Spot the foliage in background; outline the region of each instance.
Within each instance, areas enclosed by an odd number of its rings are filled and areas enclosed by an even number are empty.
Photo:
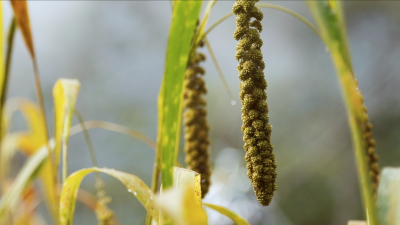
[[[49,211],[53,218],[55,224],[72,224],[76,200],[86,202],[79,196],[79,187],[83,177],[92,172],[101,172],[113,176],[122,182],[127,188],[143,205],[149,213],[147,224],[152,222],[162,224],[206,224],[206,215],[201,206],[200,176],[194,172],[178,168],[172,169],[176,164],[180,138],[180,129],[182,117],[182,98],[185,73],[190,61],[194,59],[198,45],[203,41],[209,46],[205,35],[225,18],[205,30],[209,14],[216,1],[210,1],[206,7],[198,30],[196,26],[202,5],[202,1],[174,1],[173,6],[173,13],[167,49],[165,71],[159,97],[159,116],[157,149],[151,190],[138,176],[114,170],[95,167],[81,170],[69,175],[67,166],[68,160],[67,154],[68,140],[71,133],[72,113],[76,112],[75,105],[80,84],[77,80],[59,79],[54,88],[55,122],[54,139],[49,138],[44,110],[44,104],[30,26],[27,1],[10,1],[14,11],[15,22],[22,34],[33,62],[36,89],[39,105],[26,100],[10,101],[1,105],[2,119],[1,128],[1,165],[0,178],[1,184],[0,223],[8,224],[18,221],[28,221],[33,224],[38,221],[34,209],[29,214],[21,214],[20,207],[31,205],[35,197],[29,198],[23,196],[36,196],[38,191],[32,184],[37,177],[42,181]],[[338,75],[349,117],[368,222],[372,225],[388,225],[398,221],[396,207],[389,199],[397,199],[396,185],[398,172],[386,172],[378,194],[378,209],[374,197],[377,187],[379,172],[377,165],[371,128],[361,94],[358,89],[351,62],[346,32],[345,22],[340,2],[334,1],[309,1],[309,7],[319,27],[319,31],[310,23],[293,12],[277,6],[267,6],[291,13],[308,25],[320,36],[331,52]],[[236,33],[237,39],[244,37],[241,41],[244,51],[237,53],[238,58],[256,60],[258,64],[262,64],[261,41],[255,28],[247,35],[251,15],[256,18],[250,25],[261,31],[261,11],[248,1],[237,1],[243,8],[236,8],[238,24],[246,27]],[[26,162],[10,185],[6,184],[7,172],[10,160],[18,149],[27,156]],[[90,198],[103,208],[96,210],[101,223],[117,223],[112,212],[106,207],[105,195]],[[28,131],[7,132],[11,117],[19,109],[27,119]],[[106,124],[101,121],[97,125],[102,128],[115,130],[139,138],[154,147],[154,142],[141,134],[122,126]],[[1,55],[0,60],[1,98],[6,95],[8,71],[3,65],[9,65],[11,57],[6,57],[6,63]],[[228,209],[207,203],[203,204],[229,217],[237,224],[249,224],[245,220]],[[238,74],[243,78],[255,69],[248,65],[240,65]],[[267,96],[258,91],[251,94],[259,96],[263,105]],[[242,84],[242,91],[247,91],[246,86],[254,88],[250,80]],[[81,131],[86,131],[88,122],[81,121]],[[242,95],[245,107],[252,99]],[[250,173],[265,169],[257,164]],[[160,185],[158,181],[161,174],[162,192],[156,197]],[[256,116],[251,112],[245,108],[244,113],[251,118]],[[0,33],[0,49],[3,50],[3,37]],[[62,180],[57,171],[62,163]],[[258,65],[258,76],[262,73],[263,65]],[[239,16],[243,10],[254,14]],[[270,202],[269,195],[261,197],[264,205],[266,197]],[[85,136],[89,146],[91,142],[86,132]],[[12,40],[7,47],[12,52]],[[255,144],[247,137],[246,143]],[[251,174],[253,179],[258,180],[257,175]],[[244,134],[255,133],[249,129]],[[269,139],[270,128],[265,135]],[[268,161],[267,167],[274,163]],[[63,186],[60,193],[58,185]]]

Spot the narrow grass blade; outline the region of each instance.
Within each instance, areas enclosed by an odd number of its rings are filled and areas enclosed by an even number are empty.
[[[338,76],[347,110],[349,118],[353,139],[353,143],[357,160],[360,180],[364,202],[366,206],[369,224],[372,225],[378,225],[378,220],[375,202],[373,195],[372,179],[370,175],[370,171],[368,159],[368,152],[366,140],[363,136],[368,118],[365,112],[365,108],[363,105],[363,99],[360,92],[357,87],[357,82],[354,77],[348,44],[345,21],[340,1],[307,1],[309,7],[317,23],[323,37],[331,53]]]
[[[10,1],[11,4],[13,9],[18,26],[22,33],[23,38],[30,54],[33,59],[35,60],[35,54],[32,36],[29,16],[27,2],[26,0],[19,0],[17,1]]]
[[[57,167],[58,168],[61,150],[63,151],[63,180],[65,180],[67,173],[67,146],[69,138],[70,128],[71,124],[76,101],[80,87],[80,84],[78,80],[64,79],[59,79],[56,83],[53,89],[54,102],[55,120],[55,139],[56,143],[55,150],[55,158],[54,171],[57,171]]]
[[[37,104],[28,99],[20,98],[14,98],[7,102],[5,109],[5,117],[6,125],[16,111],[20,111],[24,118],[28,128],[28,134],[24,138],[19,141],[19,147],[23,153],[27,155],[32,155],[36,151],[42,146],[46,144],[47,140],[45,134],[46,127],[44,127],[44,119]]]
[[[2,101],[1,100],[0,111],[0,118],[2,118],[1,113],[2,115],[3,106],[4,102],[4,98],[6,87],[6,83],[5,68],[3,54],[0,54],[0,98]],[[0,31],[3,31],[3,15],[2,2],[0,2]],[[3,32],[0,32],[0,52],[3,52],[4,47]],[[2,125],[0,127],[0,131],[2,131]],[[0,137],[1,139],[2,132],[0,132]],[[3,121],[0,121],[0,124],[2,124],[1,122]]]
[[[201,198],[200,175],[194,171],[182,168],[174,167],[174,188],[166,191],[161,192],[159,197],[157,198],[157,202],[162,212],[167,217],[160,216],[160,224],[171,224],[171,223],[179,225],[203,225],[207,224],[207,217],[205,212],[201,206]]]
[[[163,188],[168,188],[173,186],[173,167],[175,164],[177,153],[179,147],[180,129],[182,109],[181,107],[183,87],[184,73],[187,66],[191,41],[193,37],[196,24],[202,3],[202,1],[176,1],[175,3],[167,48],[166,63],[165,71],[163,81],[163,87],[159,97],[161,104],[159,110],[159,124],[160,134],[157,153],[160,154],[162,181]]]
[[[146,144],[153,149],[156,150],[157,143],[152,139],[146,135],[141,132],[119,124],[109,122],[94,120],[90,121],[86,121],[84,124],[87,130],[88,129],[99,128],[127,135],[137,139],[141,141]],[[70,136],[74,135],[80,132],[82,132],[82,128],[80,124],[79,124],[72,126],[70,132]]]
[[[153,201],[154,196],[149,187],[139,178],[134,175],[118,171],[111,169],[101,168],[97,168],[93,167],[95,168],[83,169],[78,171],[70,175],[65,182],[62,189],[60,199],[60,225],[68,225],[72,224],[78,190],[81,182],[85,176],[93,172],[101,172],[112,176],[122,182],[126,187],[128,192],[131,192],[155,219],[158,220],[158,209],[154,208]]]
[[[41,168],[47,156],[47,147],[43,146],[30,157],[29,157],[27,161],[18,174],[12,186],[0,200],[0,221],[2,220],[6,213],[8,209],[12,208],[15,204],[26,186],[36,177]],[[50,140],[49,146],[52,147],[54,146],[54,142]]]
[[[45,107],[44,102],[41,85],[39,76],[39,72],[35,54],[31,29],[27,1],[25,0],[19,0],[17,1],[10,1],[14,12],[14,16],[18,27],[21,31],[23,38],[28,49],[28,51],[31,57],[33,62],[36,91],[39,104],[44,118],[46,118],[45,113]],[[48,138],[48,133],[46,121],[44,123],[44,127],[46,127],[45,134],[47,140]],[[51,158],[50,154],[50,150],[48,150],[48,154],[49,154],[48,158]]]
[[[316,27],[306,19],[300,15],[293,11],[284,7],[278,5],[272,4],[259,3],[255,6],[262,8],[268,8],[278,10],[288,14],[298,19],[310,28],[325,42],[322,36]],[[203,34],[203,38],[208,34],[217,26],[224,21],[229,18],[229,17],[234,15],[232,11],[221,18],[206,30]]]
[[[198,30],[196,40],[194,43],[195,45],[193,46],[198,46],[198,45],[204,36],[204,31],[207,24],[212,7],[216,4],[217,0],[213,0],[209,1],[205,9],[202,19],[200,27]]]
[[[377,202],[378,212],[380,223],[380,225],[395,225],[400,224],[400,168],[384,168],[381,174],[381,180],[379,185]]]
[[[10,74],[11,61],[14,43],[15,32],[16,28],[16,22],[14,17],[13,17],[9,28],[7,40],[6,59],[4,69],[4,73],[2,72],[3,68],[2,69],[0,64],[0,98],[0,118],[3,118],[3,110],[6,100],[7,91],[8,87],[8,82]],[[6,127],[6,125],[3,120],[0,120],[0,139],[2,138],[5,133]],[[1,65],[2,63],[2,56],[0,56],[0,63]],[[1,42],[2,40],[2,36],[0,40]],[[1,33],[0,36],[1,36],[3,35]],[[4,47],[0,47],[1,49]]]
[[[232,211],[224,207],[207,203],[204,203],[202,204],[224,215],[228,217],[237,225],[251,225],[246,220]]]
[[[235,101],[232,93],[227,83],[222,71],[214,54],[210,44],[207,38],[205,36],[204,40],[207,48],[209,52],[215,66],[217,70],[221,80],[222,81],[226,91],[231,99],[231,104],[234,105],[236,104],[236,101]]]

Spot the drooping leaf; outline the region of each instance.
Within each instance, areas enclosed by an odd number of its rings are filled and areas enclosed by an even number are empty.
[[[12,6],[14,13],[18,26],[22,33],[23,38],[28,48],[28,50],[32,58],[35,60],[35,54],[32,36],[29,16],[27,2],[26,0],[12,0],[10,2]]]
[[[101,168],[93,168],[80,170],[70,175],[65,182],[62,189],[60,199],[60,225],[68,225],[72,224],[74,211],[77,197],[78,190],[81,182],[86,175],[93,172],[101,172],[110,175],[114,177],[123,183],[126,187],[128,192],[131,192],[147,210],[147,211],[151,213],[152,217],[158,221],[158,209],[154,207],[153,200],[154,195],[150,189],[142,180],[134,175],[111,169]]]
[[[5,87],[5,67],[3,54],[0,54],[0,89],[1,87],[0,94],[0,99],[3,99],[3,95]],[[0,4],[0,31],[3,31],[3,16],[2,1]],[[4,44],[3,36],[3,32],[0,32],[0,52],[3,52]],[[3,107],[3,106],[1,104],[0,109],[1,111]],[[0,134],[1,136],[1,131]]]
[[[30,157],[28,159],[18,174],[12,186],[3,196],[0,200],[0,221],[2,220],[7,210],[13,207],[17,201],[25,187],[36,177],[47,157],[47,147],[43,146]],[[54,141],[50,141],[49,144],[50,148],[54,147]]]
[[[400,224],[400,168],[384,168],[381,174],[381,178],[378,190],[377,206],[378,210],[380,225],[395,225]]]
[[[28,132],[26,136],[20,141],[18,146],[25,155],[31,155],[42,146],[46,144],[47,140],[45,134],[44,119],[37,104],[28,99],[20,98],[13,98],[8,101],[6,106],[5,117],[6,124],[8,123],[13,115],[17,110],[21,112],[25,120],[28,127]]]
[[[207,217],[205,212],[201,206],[201,197],[200,174],[188,169],[174,167],[174,187],[168,190],[162,191],[157,199],[157,203],[160,207],[161,210],[167,217],[160,216],[160,224],[172,224],[170,220],[172,218],[173,224],[182,225],[207,225]]]
[[[156,150],[157,144],[156,142],[146,135],[141,132],[119,124],[96,120],[92,120],[90,121],[86,121],[84,124],[87,130],[88,129],[99,128],[107,130],[112,131],[130,136],[139,140],[146,144],[153,149]],[[78,133],[82,131],[83,128],[82,128],[80,124],[79,124],[72,126],[70,132],[70,136],[71,136]]]
[[[375,202],[373,195],[373,187],[372,179],[370,175],[370,169],[367,143],[364,134],[368,121],[368,117],[366,113],[366,109],[363,104],[363,98],[357,86],[357,82],[354,75],[351,61],[344,15],[340,1],[328,0],[330,1],[307,1],[308,5],[319,28],[324,41],[331,53],[336,69],[346,106],[353,138],[353,142],[358,166],[359,174],[363,197],[370,225],[378,225],[378,220]]]
[[[61,149],[65,154],[65,158],[67,151],[67,147],[72,119],[76,101],[80,87],[80,82],[75,79],[59,79],[56,83],[53,89],[54,104],[55,118],[55,139],[56,143],[54,161],[55,170],[56,172],[59,164]],[[62,172],[67,173],[67,170]]]
[[[202,2],[203,1],[176,1],[174,7],[167,48],[166,63],[162,87],[159,96],[159,128],[160,130],[158,140],[158,152],[161,165],[160,165],[162,177],[162,184],[164,188],[170,188],[173,184],[173,171],[179,146],[180,129],[182,109],[181,108],[183,87],[184,73],[187,67],[191,41],[193,37]]]
[[[204,203],[202,204],[224,215],[228,217],[237,225],[251,225],[246,220],[237,214],[230,210],[224,207],[207,203]]]

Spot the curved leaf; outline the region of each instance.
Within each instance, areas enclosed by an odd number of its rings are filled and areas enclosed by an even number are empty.
[[[59,164],[61,149],[63,150],[64,165],[63,173],[63,177],[66,178],[67,170],[66,166],[67,144],[68,143],[71,124],[76,101],[80,87],[80,82],[75,79],[59,79],[54,86],[53,91],[54,102],[55,120],[55,139],[56,143],[54,161],[55,170],[56,172]]]
[[[76,200],[78,191],[80,184],[84,177],[90,173],[95,172],[100,172],[105,173],[114,177],[123,183],[126,187],[128,191],[132,193],[154,218],[158,221],[158,210],[154,207],[153,202],[154,195],[149,188],[141,179],[134,175],[114,170],[114,169],[101,168],[97,168],[93,167],[95,168],[83,169],[78,171],[70,175],[65,182],[62,189],[60,199],[60,225],[68,225],[72,224]]]
[[[27,3],[26,0],[19,0],[17,1],[10,1],[11,4],[13,9],[18,26],[22,33],[23,38],[28,48],[30,54],[34,61],[35,61],[35,57],[34,48],[31,31],[30,22]]]
[[[237,225],[250,225],[250,223],[248,222],[243,218],[232,211],[224,207],[207,203],[204,203],[202,204],[224,215],[228,217]]]
[[[7,101],[5,108],[5,125],[7,125],[11,119],[13,115],[17,110],[21,112],[24,118],[29,129],[25,137],[21,139],[18,145],[22,152],[27,155],[31,155],[41,147],[46,144],[47,141],[45,133],[46,129],[44,125],[44,119],[37,104],[32,101],[28,99],[20,98],[14,98]]]
[[[369,157],[368,154],[369,150],[364,135],[365,127],[368,122],[368,118],[361,93],[357,86],[357,82],[354,75],[351,61],[344,15],[340,1],[328,0],[330,1],[307,1],[308,5],[319,28],[322,36],[330,50],[339,80],[347,110],[351,130],[353,139],[353,144],[357,161],[359,175],[364,203],[367,212],[368,220],[371,225],[378,225],[377,209],[373,195],[373,184],[370,173]]]

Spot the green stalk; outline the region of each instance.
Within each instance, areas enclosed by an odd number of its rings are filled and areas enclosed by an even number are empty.
[[[13,18],[9,27],[7,39],[7,46],[5,63],[4,76],[1,89],[0,104],[0,144],[2,141],[3,137],[3,133],[2,133],[4,129],[3,126],[4,126],[3,122],[3,113],[6,96],[8,88],[8,84],[10,69],[12,55],[14,44],[14,39],[16,27],[16,21],[14,17]],[[4,183],[2,179],[4,178],[2,177],[1,176],[1,181],[2,185]],[[0,189],[3,188],[0,185]],[[0,194],[2,191],[1,189]]]
[[[357,86],[357,82],[354,76],[350,56],[346,31],[345,21],[340,1],[307,1],[308,5],[321,31],[322,36],[327,43],[333,58],[347,111],[352,134],[355,153],[358,166],[359,176],[361,183],[362,194],[367,213],[367,218],[370,225],[379,225],[378,221],[376,205],[373,196],[372,178],[370,176],[370,171],[368,159],[366,139],[363,136],[368,120],[362,96]]]
[[[5,102],[8,85],[9,76],[11,63],[12,54],[14,45],[14,40],[16,28],[16,21],[14,17],[13,18],[10,25],[7,38],[7,48],[6,52],[5,71],[4,78],[3,87],[1,87],[2,92],[1,95],[1,108],[3,108]],[[0,118],[2,118],[2,111],[0,111]],[[2,120],[0,120],[1,124]]]

